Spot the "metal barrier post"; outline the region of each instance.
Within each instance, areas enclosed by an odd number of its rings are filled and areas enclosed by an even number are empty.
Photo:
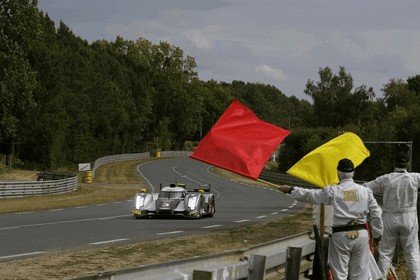
[[[193,273],[193,280],[212,280],[213,278],[213,273],[212,271],[194,270]]]
[[[267,257],[262,255],[251,255],[250,266],[250,272],[248,280],[261,280],[265,279],[266,263],[266,261]]]
[[[287,251],[286,272],[286,279],[291,280],[297,280],[299,279],[300,267],[302,248],[298,247],[288,247]]]

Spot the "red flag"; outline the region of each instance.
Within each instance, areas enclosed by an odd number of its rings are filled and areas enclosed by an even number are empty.
[[[267,161],[285,137],[292,132],[263,121],[256,116],[251,110],[235,99],[228,108],[211,129],[207,135],[203,138],[196,149],[190,157],[234,172],[253,179],[257,179]]]

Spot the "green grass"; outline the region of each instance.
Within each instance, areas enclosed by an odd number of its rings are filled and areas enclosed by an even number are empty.
[[[139,189],[146,185],[136,171],[136,166],[146,161],[152,160],[150,159],[139,161],[128,161],[117,163],[107,164],[98,168],[92,183],[82,183],[84,176],[83,172],[75,172],[78,176],[79,183],[77,191],[64,194],[28,197],[16,198],[5,198],[1,199],[0,208],[0,213],[26,212],[29,211],[42,210],[80,206],[90,205],[117,201],[121,201],[125,199],[132,198]],[[26,179],[33,180],[35,172],[22,173],[21,171],[16,171],[20,180]],[[11,178],[16,178],[11,170],[2,176],[4,180]]]

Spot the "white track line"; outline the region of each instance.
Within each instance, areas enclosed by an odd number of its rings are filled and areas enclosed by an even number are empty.
[[[155,235],[165,235],[176,234],[184,232],[185,231],[173,231],[171,232],[158,233]]]
[[[89,245],[98,245],[110,243],[114,243],[128,240],[128,238],[119,238],[121,239],[117,239],[104,241],[89,243]]]
[[[223,226],[221,225],[211,225],[202,227],[204,229],[213,228]]]
[[[40,254],[46,253],[44,251],[40,251],[38,252],[33,252],[20,254],[12,255],[5,256],[1,256],[0,259],[6,259],[19,257],[28,256]]]

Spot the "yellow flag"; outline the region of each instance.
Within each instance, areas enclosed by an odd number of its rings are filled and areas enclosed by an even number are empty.
[[[337,171],[337,167],[339,160],[346,158],[351,159],[355,167],[361,164],[370,154],[369,150],[365,147],[361,139],[355,134],[350,132],[346,132],[341,135],[318,147],[306,155],[286,172],[287,173],[322,188],[331,184],[337,184],[339,181]]]

